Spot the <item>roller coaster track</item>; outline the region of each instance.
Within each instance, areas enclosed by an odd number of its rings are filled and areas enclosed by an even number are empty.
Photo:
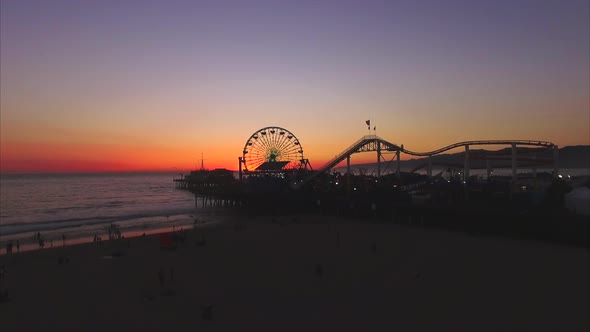
[[[458,142],[432,151],[424,152],[417,152],[405,149],[404,147],[387,141],[375,135],[367,135],[362,137],[348,148],[343,151],[325,164],[317,172],[322,173],[327,171],[334,167],[351,155],[355,153],[369,151],[376,151],[379,149],[382,151],[393,151],[403,153],[414,156],[427,157],[439,154],[459,147],[481,145],[501,145],[536,146],[546,148],[552,148],[556,146],[554,143],[545,141],[531,140],[477,140]]]
[[[433,151],[427,152],[414,152],[409,150],[403,149],[401,151],[407,154],[417,156],[430,156],[439,154],[458,147],[476,145],[508,145],[533,146],[537,146],[547,148],[551,148],[555,146],[555,144],[550,142],[544,141],[518,140],[476,140],[472,141],[466,141],[455,143],[439,149]]]

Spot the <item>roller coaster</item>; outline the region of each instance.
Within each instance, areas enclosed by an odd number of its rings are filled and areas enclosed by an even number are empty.
[[[377,135],[367,135],[362,137],[328,162],[318,169],[318,171],[309,177],[306,181],[333,168],[345,160],[347,161],[347,173],[350,173],[350,158],[352,154],[363,152],[377,152],[377,177],[381,176],[381,164],[383,161],[383,152],[393,152],[397,161],[397,167],[396,174],[400,175],[401,153],[419,157],[427,157],[429,161],[425,164],[412,170],[412,172],[422,168],[427,168],[428,175],[432,176],[432,168],[433,164],[432,157],[453,149],[464,147],[464,169],[463,176],[465,181],[469,180],[470,160],[476,158],[470,157],[469,152],[470,146],[494,145],[496,146],[501,145],[510,146],[512,149],[511,163],[513,180],[517,178],[517,170],[519,161],[528,160],[531,165],[542,165],[553,164],[555,177],[558,173],[558,146],[552,142],[536,140],[476,140],[457,142],[435,150],[426,152],[417,152],[407,149],[402,145],[398,145],[385,140]],[[553,150],[553,158],[536,159],[517,155],[517,146],[536,147]],[[494,159],[493,157],[487,157],[488,161]]]
[[[533,146],[545,148],[558,148],[554,143],[543,141],[521,140],[479,140],[465,141],[452,144],[439,149],[427,152],[415,152],[404,148],[404,146],[395,144],[387,141],[375,135],[366,135],[329,161],[318,170],[320,173],[328,170],[334,167],[355,153],[374,151],[380,153],[384,151],[396,152],[397,156],[402,153],[414,156],[425,157],[431,157],[459,147],[465,147],[468,152],[469,146],[490,145],[506,145],[514,147],[519,146]]]

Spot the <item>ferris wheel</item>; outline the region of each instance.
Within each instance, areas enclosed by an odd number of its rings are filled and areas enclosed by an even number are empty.
[[[299,141],[295,135],[288,130],[280,127],[273,126],[260,129],[250,136],[245,145],[243,151],[243,163],[244,171],[254,171],[269,172],[295,168],[299,166],[303,160],[303,150]]]

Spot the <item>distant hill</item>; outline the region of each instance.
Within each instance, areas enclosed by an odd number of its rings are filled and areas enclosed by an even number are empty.
[[[559,149],[559,168],[590,168],[590,145],[580,145],[578,146],[567,146]],[[549,151],[543,151],[542,153],[549,155],[552,153]]]
[[[559,149],[559,168],[583,168],[590,169],[590,145],[579,145],[577,146],[567,146]],[[512,152],[511,148],[505,148],[500,150],[471,149],[469,152],[471,157],[470,164],[471,168],[482,168],[486,167],[485,155],[495,158],[492,162],[493,167],[509,167],[511,162],[511,156]],[[442,164],[459,165],[463,165],[464,161],[464,152],[457,152],[459,153],[444,154],[433,156],[432,159],[433,165]],[[518,148],[517,155],[520,157],[534,157],[540,160],[553,157],[553,151],[541,148]],[[412,169],[428,163],[428,158],[418,158],[414,159],[406,160],[401,161],[401,167],[405,169]],[[369,163],[365,164],[355,164],[355,168],[371,168],[376,167],[377,163]],[[528,162],[519,160],[519,164],[523,165]],[[539,167],[552,168],[551,163],[546,166]]]

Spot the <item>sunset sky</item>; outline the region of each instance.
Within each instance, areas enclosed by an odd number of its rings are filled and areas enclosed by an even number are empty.
[[[368,132],[364,121],[370,118],[379,136],[415,151],[429,151],[458,141],[478,139],[526,139],[551,141],[561,146],[590,144],[590,9],[588,0],[430,1],[317,1],[197,1],[117,1],[1,0],[0,7],[0,171],[4,172],[84,171],[107,170],[185,170],[195,168],[203,153],[206,166],[236,169],[243,146],[251,134],[264,126],[281,126],[293,132],[301,141],[305,155],[316,168]],[[354,155],[353,162],[374,161],[375,155]]]

